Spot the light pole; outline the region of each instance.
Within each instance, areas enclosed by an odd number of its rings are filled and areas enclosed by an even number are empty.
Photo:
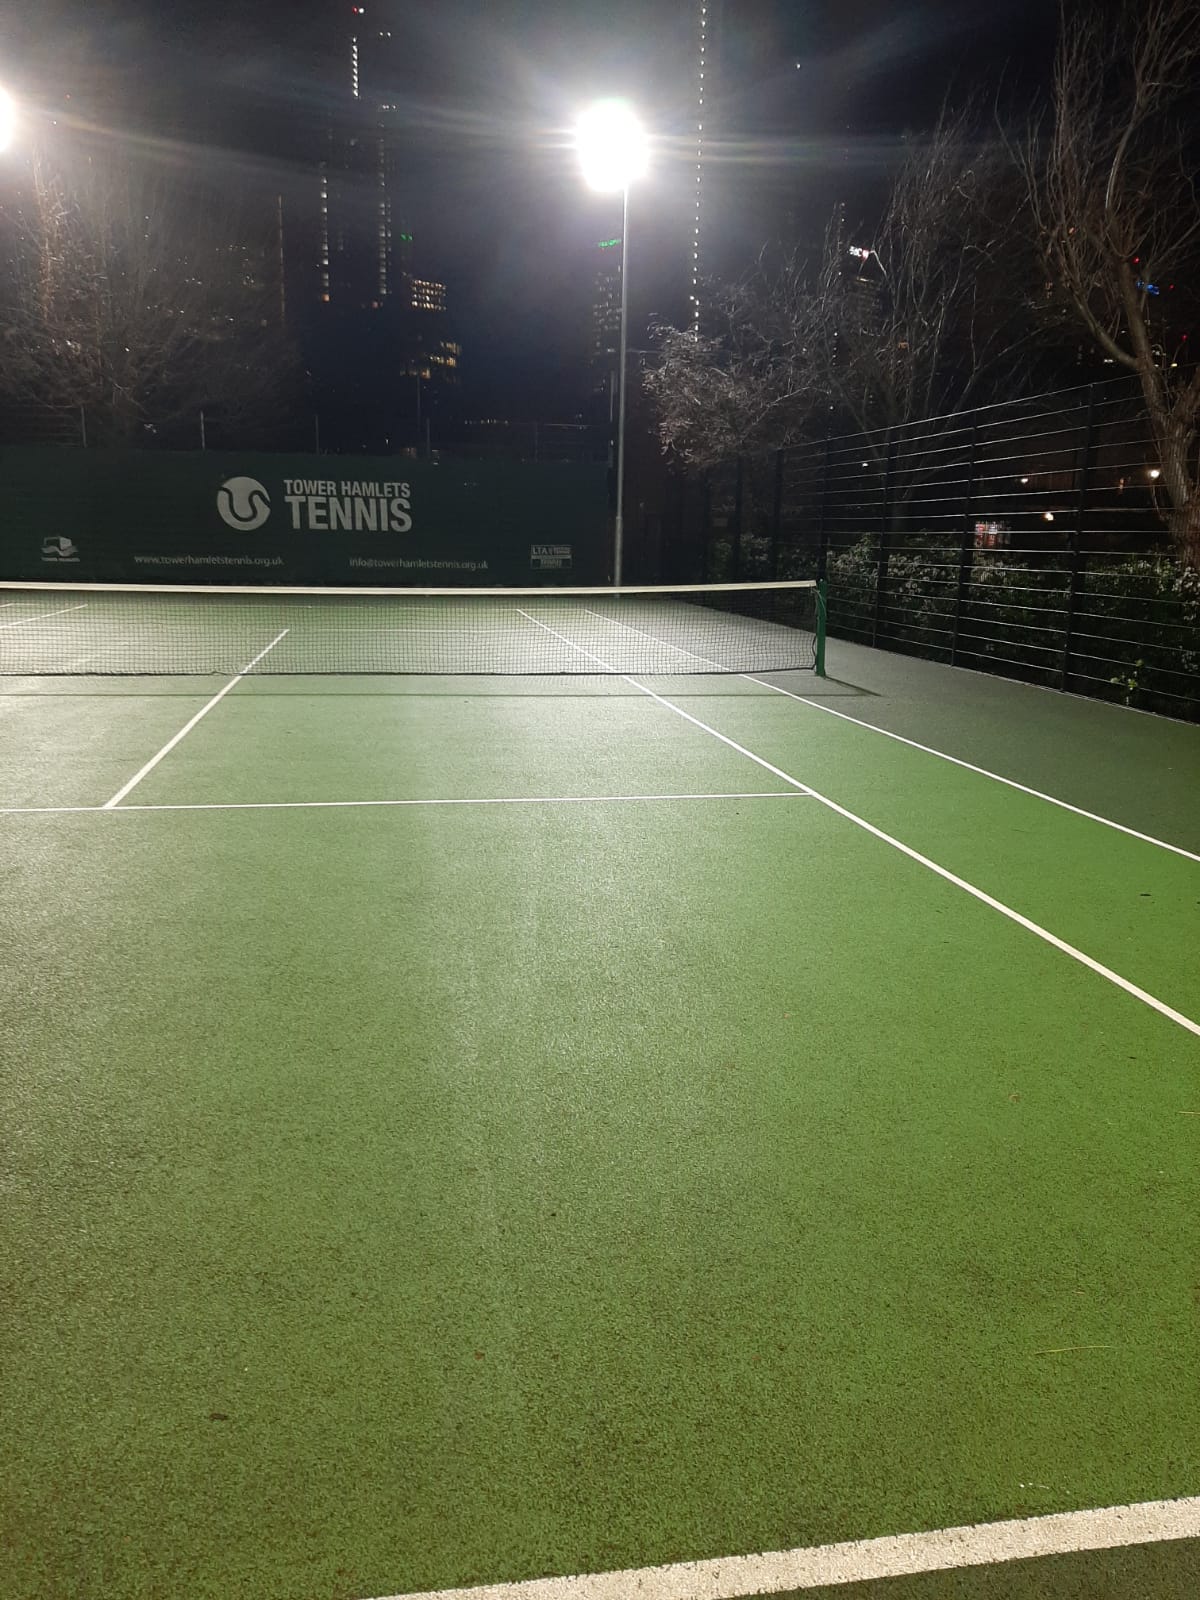
[[[14,141],[17,116],[15,103],[7,91],[0,87],[0,152],[7,150]]]
[[[620,589],[622,574],[628,326],[629,192],[631,183],[645,172],[648,161],[647,139],[637,117],[627,103],[606,99],[593,105],[580,119],[576,131],[576,145],[585,179],[591,188],[603,192],[621,191],[623,200],[619,358],[619,399],[618,410],[613,585]]]

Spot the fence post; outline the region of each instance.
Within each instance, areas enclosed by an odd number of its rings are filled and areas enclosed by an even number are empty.
[[[88,447],[86,411],[86,406],[82,403],[79,408],[80,416],[81,443],[84,448]]]
[[[1065,690],[1069,680],[1071,655],[1078,597],[1084,570],[1084,557],[1079,546],[1083,535],[1094,455],[1095,435],[1096,384],[1089,385],[1085,429],[1085,438],[1074,524],[1071,533],[1062,654],[1059,676],[1059,689]]]
[[[779,576],[779,563],[784,475],[784,453],[781,448],[776,453],[773,506],[770,542],[769,569],[771,579],[776,580]]]
[[[890,528],[896,443],[893,436],[893,431],[890,427],[887,433],[883,500],[877,564],[875,606],[872,621],[871,644],[875,645],[878,637],[887,576],[890,545]]]
[[[315,454],[321,455],[321,443],[320,420],[319,413],[314,413],[313,421],[314,423],[314,434]]]
[[[202,408],[199,414],[200,442],[200,447],[202,451],[206,451],[206,435],[205,414]]]
[[[827,575],[829,538],[828,523],[828,502],[830,483],[831,449],[831,434],[827,431],[824,444],[821,484],[818,513],[819,520],[818,535],[817,578],[823,580]]]
[[[673,519],[673,552],[670,564],[670,575],[666,581],[692,581],[692,569],[683,565],[684,553],[688,548],[687,532],[688,528],[688,480],[680,471],[673,471],[669,480],[674,486],[675,492],[674,499],[675,515]],[[685,570],[688,577],[684,580]]]
[[[736,464],[734,514],[734,525],[730,556],[730,581],[740,581],[741,568],[743,525],[744,471],[743,457],[739,454]]]
[[[972,418],[967,484],[964,502],[958,578],[953,616],[950,664],[956,664],[963,608],[973,565],[973,528],[978,428],[978,412]]]
[[[710,567],[711,549],[711,484],[710,473],[706,471],[703,477],[701,507],[701,536],[702,582],[711,581]]]

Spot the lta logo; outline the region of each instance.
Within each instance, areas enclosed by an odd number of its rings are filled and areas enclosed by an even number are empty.
[[[252,531],[263,525],[270,515],[270,497],[264,485],[253,477],[237,476],[224,481],[217,493],[217,509],[224,522],[229,526],[241,531]]]

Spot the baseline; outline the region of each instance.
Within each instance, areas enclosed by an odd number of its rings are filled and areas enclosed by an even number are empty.
[[[635,1594],[645,1600],[723,1600],[852,1583],[1198,1537],[1200,1533],[1200,1497],[1123,1505],[757,1554],[584,1575],[539,1579],[391,1596],[387,1600],[627,1600]]]

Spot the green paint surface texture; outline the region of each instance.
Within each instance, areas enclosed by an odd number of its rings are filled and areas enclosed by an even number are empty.
[[[0,815],[3,1189],[0,1591],[10,1600],[327,1600],[714,1557],[1196,1493],[1200,1490],[1200,1040],[629,685],[298,681],[240,684],[128,798],[147,806],[302,800],[770,793],[773,798],[301,810],[162,810]],[[1188,1016],[1200,1017],[1200,865],[748,682],[691,679],[650,685],[701,721],[1027,916]],[[829,681],[778,679],[802,695],[1196,850],[1200,730],[832,644]],[[0,700],[3,805],[102,805],[213,692],[195,684],[105,685],[14,683]],[[821,1591],[874,1600],[1194,1593],[1195,1549],[1184,1544]]]

